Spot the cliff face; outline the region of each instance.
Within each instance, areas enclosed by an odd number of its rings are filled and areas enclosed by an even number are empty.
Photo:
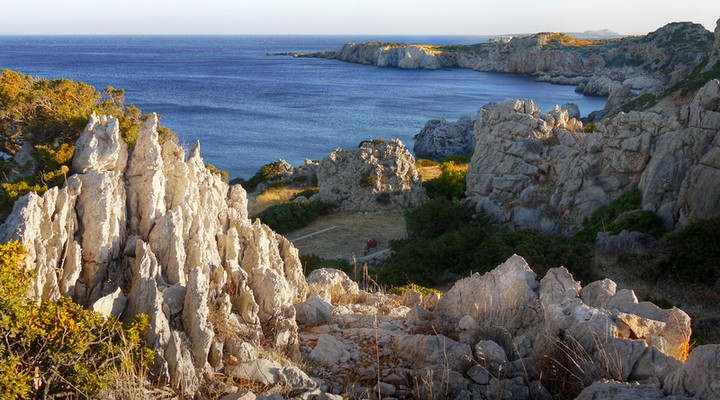
[[[26,267],[36,272],[31,295],[40,302],[68,295],[78,302],[128,321],[139,313],[148,314],[151,326],[147,338],[148,346],[156,350],[155,372],[159,378],[193,394],[204,373],[219,369],[230,355],[242,360],[242,343],[264,337],[280,349],[297,350],[297,328],[293,304],[304,300],[307,290],[297,251],[288,241],[265,226],[248,220],[246,193],[239,185],[231,187],[206,169],[196,144],[186,161],[184,151],[174,142],[158,143],[157,117],[150,118],[141,130],[134,148],[130,152],[120,137],[117,119],[93,116],[78,141],[71,175],[63,188],[53,188],[42,196],[31,193],[19,200],[0,231],[0,240],[18,239],[27,249]]]
[[[646,36],[585,43],[563,42],[564,38],[545,33],[521,37],[514,37],[507,41],[500,41],[468,46],[430,46],[414,44],[369,43],[347,44],[340,50],[305,54],[293,54],[297,56],[329,58],[355,63],[418,69],[463,68],[486,71],[536,75],[542,81],[563,84],[582,85],[579,89],[590,95],[607,96],[616,85],[659,92],[683,79],[699,63],[706,57],[713,45],[713,34],[700,25],[691,23],[671,23]],[[584,86],[592,77],[608,79],[609,83],[599,87],[598,91],[589,90]]]
[[[689,103],[678,108],[640,112],[620,113],[598,124],[593,133],[584,133],[580,124],[559,108],[542,115],[531,101],[510,101],[483,107],[475,132],[477,142],[468,173],[467,196],[494,219],[514,227],[538,229],[550,233],[571,233],[598,207],[637,186],[643,194],[643,208],[659,213],[668,229],[683,227],[693,220],[720,217],[720,81],[714,80],[705,85]]]

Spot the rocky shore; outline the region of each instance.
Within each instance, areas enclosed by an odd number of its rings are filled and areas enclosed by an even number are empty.
[[[290,56],[335,59],[348,62],[386,67],[417,69],[464,68],[479,71],[534,75],[539,81],[577,86],[576,91],[593,96],[608,96],[619,90],[660,93],[675,85],[692,72],[695,67],[704,62],[711,67],[715,64],[707,60],[708,55],[714,47],[714,35],[699,24],[683,22],[669,24],[645,36],[598,40],[579,40],[563,34],[549,33],[512,37],[508,39],[473,45],[443,46],[415,44],[371,42],[346,44],[339,50],[330,50],[312,53],[282,53]]]

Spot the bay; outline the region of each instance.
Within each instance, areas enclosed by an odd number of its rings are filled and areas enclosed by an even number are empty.
[[[126,89],[127,104],[134,104],[144,111],[162,114],[162,123],[175,131],[188,148],[200,139],[204,161],[229,172],[231,177],[250,177],[264,164],[282,158],[297,166],[307,159],[320,159],[337,147],[354,148],[362,140],[374,138],[399,138],[411,149],[414,137],[428,119],[441,117],[452,121],[492,101],[498,102],[508,98],[533,99],[544,112],[556,104],[577,103],[583,116],[604,106],[604,99],[583,96],[574,92],[574,87],[535,82],[532,77],[465,70],[404,70],[352,64],[332,60],[270,56],[266,53],[297,51],[314,51],[339,48],[345,43],[376,40],[441,44],[468,44],[486,41],[488,37],[256,36],[0,36],[0,67],[46,78],[68,78],[89,83],[99,89],[109,86]]]

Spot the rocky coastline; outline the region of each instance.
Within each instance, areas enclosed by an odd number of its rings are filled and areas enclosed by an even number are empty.
[[[659,94],[671,88],[692,72],[695,67],[704,62],[711,68],[716,57],[709,61],[707,57],[714,47],[714,34],[698,24],[684,22],[668,24],[644,36],[596,40],[579,40],[563,34],[547,33],[511,37],[486,43],[471,45],[443,46],[401,43],[368,42],[364,43],[348,43],[340,49],[309,53],[291,52],[278,55],[333,59],[352,63],[408,69],[432,69],[460,68],[486,72],[500,72],[535,76],[538,81],[575,86],[577,91],[586,95],[607,97],[618,91],[623,91],[626,98],[632,97],[630,91]]]

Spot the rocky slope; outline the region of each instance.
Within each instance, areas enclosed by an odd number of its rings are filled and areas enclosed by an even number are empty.
[[[658,93],[675,84],[688,75],[694,67],[704,60],[713,47],[714,36],[701,25],[685,22],[669,24],[645,36],[601,41],[579,41],[560,34],[541,33],[530,36],[521,36],[469,46],[433,46],[413,44],[371,42],[367,43],[347,44],[340,50],[311,53],[294,53],[293,56],[328,58],[355,63],[416,69],[464,68],[475,70],[536,75],[539,80],[553,83],[578,85],[578,90],[589,95],[606,96],[619,87],[626,86],[630,88]]]
[[[643,194],[642,207],[660,215],[669,230],[685,226],[691,221],[720,216],[720,85],[720,81],[713,80],[700,89],[687,104],[676,106],[669,101],[653,109],[642,112],[619,113],[598,124],[592,133],[585,133],[581,124],[559,107],[544,115],[529,101],[512,100],[483,107],[480,120],[475,124],[476,148],[468,171],[467,196],[495,220],[518,228],[531,228],[550,233],[572,233],[596,208],[637,186]]]
[[[28,250],[26,267],[36,272],[31,295],[39,301],[53,300],[64,295],[98,311],[130,321],[139,312],[149,316],[151,326],[146,339],[148,346],[156,351],[155,377],[190,395],[196,392],[205,375],[228,366],[228,359],[241,367],[248,361],[247,352],[261,339],[270,341],[279,351],[297,352],[297,329],[293,304],[305,299],[307,288],[297,252],[287,240],[259,223],[251,223],[247,217],[245,191],[239,186],[231,187],[206,169],[196,144],[185,161],[185,151],[173,142],[158,143],[157,117],[153,117],[144,125],[132,150],[128,150],[121,138],[116,118],[93,116],[78,142],[71,175],[63,188],[53,188],[42,196],[31,193],[19,200],[0,231],[0,240],[19,239]]]
[[[552,394],[576,393],[592,383],[582,396],[622,391],[657,399],[670,395],[711,399],[720,395],[714,383],[720,375],[720,352],[716,344],[695,348],[684,365],[690,333],[690,318],[679,309],[663,310],[649,303],[639,303],[631,291],[619,290],[609,279],[581,287],[564,268],[550,270],[540,282],[522,257],[515,256],[485,276],[473,275],[456,283],[444,297],[409,292],[401,297],[362,290],[341,271],[321,269],[304,278],[295,248],[283,237],[247,218],[246,195],[240,186],[229,187],[204,167],[197,144],[186,160],[183,149],[171,142],[158,143],[156,116],[146,123],[131,150],[121,141],[117,119],[93,116],[78,142],[71,176],[63,188],[21,198],[0,231],[0,240],[18,239],[28,248],[26,267],[36,272],[31,295],[40,302],[67,296],[98,311],[128,320],[143,312],[151,321],[146,343],[157,352],[153,379],[176,388],[184,397],[201,396],[210,386],[226,400],[264,398],[332,399],[381,397],[388,398],[478,398],[548,399]],[[358,153],[372,155],[374,146],[365,147]],[[557,110],[553,121],[562,120],[563,111]],[[382,145],[405,151],[392,143]],[[637,382],[630,386],[616,382]]]

